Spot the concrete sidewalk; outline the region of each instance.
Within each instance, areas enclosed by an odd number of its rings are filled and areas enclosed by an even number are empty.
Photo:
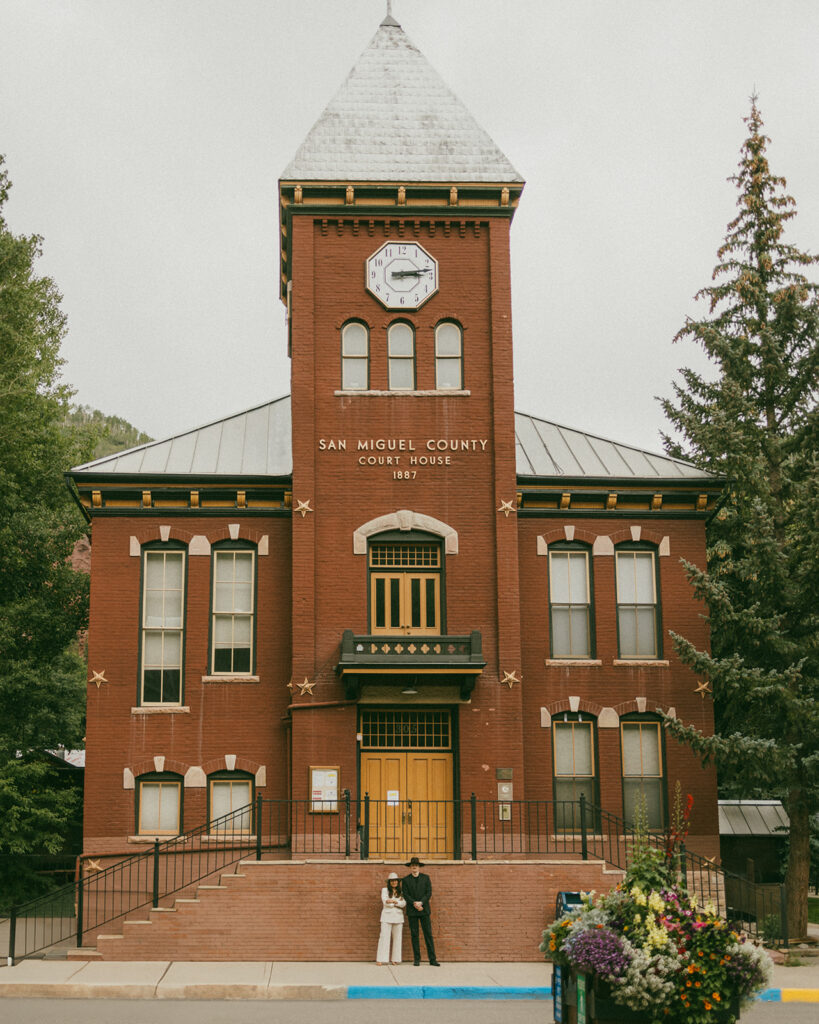
[[[84,962],[29,960],[15,966],[0,968],[0,997],[231,1000],[459,999],[540,1000],[551,999],[551,965],[544,963],[454,963],[435,968],[424,965],[416,969],[410,964],[379,967],[373,963],[201,962]],[[767,1001],[819,1003],[819,961],[803,967],[775,966],[773,985],[760,997]]]

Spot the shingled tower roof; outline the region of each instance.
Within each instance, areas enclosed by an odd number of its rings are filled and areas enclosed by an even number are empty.
[[[339,90],[318,119],[281,177],[283,181],[326,181],[523,183],[522,177],[405,34],[401,27],[389,13]]]

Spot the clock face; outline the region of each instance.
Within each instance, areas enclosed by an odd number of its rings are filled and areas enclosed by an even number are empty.
[[[404,310],[419,309],[438,289],[438,262],[418,243],[387,242],[367,259],[365,267],[365,286],[387,309]]]

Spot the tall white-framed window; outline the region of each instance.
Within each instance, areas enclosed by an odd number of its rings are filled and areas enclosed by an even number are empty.
[[[548,567],[549,573],[550,646],[552,659],[591,659],[593,648],[589,549],[578,545],[570,547],[554,545],[549,548]]]
[[[413,329],[409,324],[403,321],[398,321],[390,325],[387,336],[388,350],[388,376],[389,390],[415,390],[415,337]]]
[[[211,672],[215,675],[249,675],[253,672],[255,624],[255,565],[256,553],[254,547],[213,547],[211,654]]]
[[[143,549],[141,650],[140,705],[180,705],[182,696],[182,676],[184,645],[185,567],[186,552],[184,548],[165,545]]]
[[[555,810],[555,824],[562,832],[580,829],[579,801],[582,794],[591,806],[596,805],[597,779],[594,727],[594,720],[586,714],[565,713],[554,718],[552,722]],[[592,822],[590,817],[586,823],[591,826]]]
[[[359,321],[350,321],[343,326],[341,332],[341,346],[342,380],[341,385],[343,390],[367,390],[369,386],[369,332],[367,327]]]
[[[633,823],[638,805],[644,803],[649,828],[659,829],[665,827],[665,792],[661,724],[657,719],[638,717],[621,719],[621,740],[624,819]]]
[[[463,335],[461,327],[457,323],[450,321],[445,321],[437,325],[435,333],[436,379],[436,390],[460,390],[463,386]]]
[[[182,780],[180,776],[170,773],[153,773],[137,778],[136,783],[136,822],[138,835],[161,836],[172,836],[180,833],[182,817]]]
[[[209,819],[211,832],[249,834],[252,829],[254,789],[254,780],[250,774],[238,771],[223,772],[209,776],[208,781]]]
[[[648,548],[624,545],[615,550],[616,591],[617,597],[618,652],[621,659],[655,659],[661,657],[660,644],[656,550]]]

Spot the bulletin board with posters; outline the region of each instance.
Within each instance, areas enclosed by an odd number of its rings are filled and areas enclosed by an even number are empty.
[[[310,766],[309,771],[310,798],[311,804],[310,809],[311,813],[338,813],[338,802],[340,771],[340,766]]]

